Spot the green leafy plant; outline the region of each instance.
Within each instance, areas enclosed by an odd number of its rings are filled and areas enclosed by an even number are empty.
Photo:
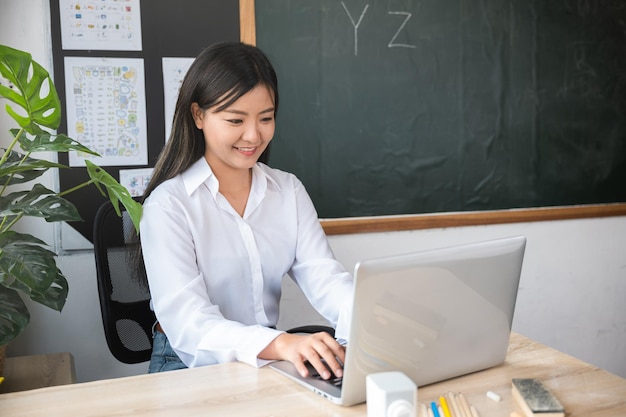
[[[19,335],[29,323],[30,316],[23,297],[27,297],[36,302],[58,311],[62,310],[68,294],[68,282],[57,266],[55,258],[57,254],[50,250],[45,242],[29,234],[13,231],[15,224],[26,216],[42,218],[49,222],[82,220],[75,206],[63,196],[77,189],[93,184],[112,202],[120,216],[120,203],[126,208],[137,231],[143,207],[133,199],[129,192],[104,170],[87,160],[86,165],[90,180],[64,192],[55,192],[34,181],[50,169],[69,168],[63,164],[31,157],[32,152],[49,151],[57,152],[80,151],[97,156],[98,154],[65,135],[52,133],[59,127],[61,116],[61,104],[50,75],[26,52],[0,45],[0,74],[6,82],[0,84],[0,96],[17,105],[13,107],[8,102],[5,107],[6,111],[17,123],[19,127],[9,130],[8,147],[0,149],[0,346],[5,345]]]

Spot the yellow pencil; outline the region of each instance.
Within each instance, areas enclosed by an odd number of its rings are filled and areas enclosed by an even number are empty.
[[[444,396],[440,396],[439,398],[440,404],[441,406],[445,417],[451,417],[450,411],[446,400]]]

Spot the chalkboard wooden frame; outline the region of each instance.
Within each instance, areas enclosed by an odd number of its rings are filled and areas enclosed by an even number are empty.
[[[596,204],[554,207],[480,211],[426,214],[339,218],[341,219],[321,219],[322,225],[327,235],[381,232],[413,230],[436,228],[515,223],[573,219],[608,217],[626,215],[626,203],[612,203],[608,204]],[[255,5],[255,0],[239,0],[240,10],[240,29],[241,41],[249,44],[256,45]]]

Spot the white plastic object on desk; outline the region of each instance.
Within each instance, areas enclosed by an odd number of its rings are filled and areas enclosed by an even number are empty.
[[[417,395],[417,385],[407,376],[401,372],[382,372],[378,373],[369,374],[366,378],[367,417],[416,417]]]

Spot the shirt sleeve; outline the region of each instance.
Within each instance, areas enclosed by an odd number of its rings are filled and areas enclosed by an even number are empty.
[[[298,215],[298,235],[295,261],[289,273],[301,289],[314,308],[336,329],[335,334],[336,338],[347,342],[349,335],[350,318],[352,313],[353,281],[352,276],[336,259],[321,225],[319,221],[317,213],[311,200],[303,185],[298,181],[296,185],[296,195]]]
[[[182,361],[189,367],[236,361],[241,361],[257,367],[265,365],[268,361],[257,359],[258,354],[282,332],[259,325],[249,326],[224,318],[218,306],[212,303],[205,284],[204,279],[197,266],[194,244],[183,206],[177,203],[175,198],[161,194],[157,199],[149,198],[143,206],[143,214],[140,227],[140,237],[154,311],[172,346]],[[150,197],[156,197],[157,189]]]

